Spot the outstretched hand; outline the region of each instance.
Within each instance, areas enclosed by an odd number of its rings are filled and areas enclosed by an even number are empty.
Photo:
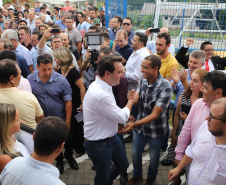
[[[129,132],[133,129],[135,124],[133,123],[135,122],[129,122],[121,129],[123,130],[118,131],[118,133],[123,134],[125,134]]]
[[[133,88],[132,90],[127,93],[127,98],[128,100],[132,100],[134,104],[135,103],[138,101],[139,97],[138,91],[137,93]]]

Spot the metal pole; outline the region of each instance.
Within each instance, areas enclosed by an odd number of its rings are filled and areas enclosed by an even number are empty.
[[[97,7],[97,0],[94,0],[94,6]]]
[[[184,19],[185,9],[183,9],[183,16],[181,26],[181,32],[183,29]],[[181,33],[179,44],[179,48],[181,48],[181,45],[182,35]],[[186,3],[186,0],[183,1]]]
[[[127,0],[124,0],[123,3],[123,18],[126,17],[127,17]]]
[[[156,0],[156,7],[155,11],[154,24],[154,28],[157,28],[158,26],[159,17],[160,13],[161,4],[161,0]],[[156,33],[154,33],[152,39],[152,40],[156,40]]]
[[[216,0],[215,7],[213,12],[213,16],[211,26],[211,31],[212,31],[214,27],[214,23],[216,18],[216,10],[218,6],[218,0]],[[213,32],[210,32],[210,36],[209,37],[211,42],[213,36]]]
[[[105,17],[106,25],[107,29],[109,26],[109,22],[110,18],[109,20],[108,7],[108,0],[105,0]]]

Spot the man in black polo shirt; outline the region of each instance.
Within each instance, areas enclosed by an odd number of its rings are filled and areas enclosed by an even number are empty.
[[[129,44],[128,43],[128,35],[126,31],[124,30],[119,30],[116,34],[116,38],[114,42],[113,46],[112,48],[114,52],[115,50],[120,53],[123,58],[122,62],[123,64],[124,65],[125,65],[127,61],[131,54],[132,54],[133,50]]]

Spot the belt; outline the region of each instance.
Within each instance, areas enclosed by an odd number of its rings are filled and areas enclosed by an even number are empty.
[[[114,136],[113,137],[109,137],[104,139],[96,140],[95,141],[89,140],[87,138],[83,138],[85,139],[85,141],[92,143],[96,143],[103,142],[110,141],[110,138],[111,140]]]

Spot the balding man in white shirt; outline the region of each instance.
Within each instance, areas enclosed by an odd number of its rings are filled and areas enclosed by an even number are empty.
[[[210,109],[209,115],[206,119],[207,121],[203,123],[192,142],[185,151],[185,155],[182,160],[177,167],[169,172],[169,180],[173,181],[183,168],[192,163],[190,168],[189,175],[189,185],[199,184],[201,185],[205,184],[220,185],[226,184],[226,131],[226,97],[220,98],[214,101]]]

